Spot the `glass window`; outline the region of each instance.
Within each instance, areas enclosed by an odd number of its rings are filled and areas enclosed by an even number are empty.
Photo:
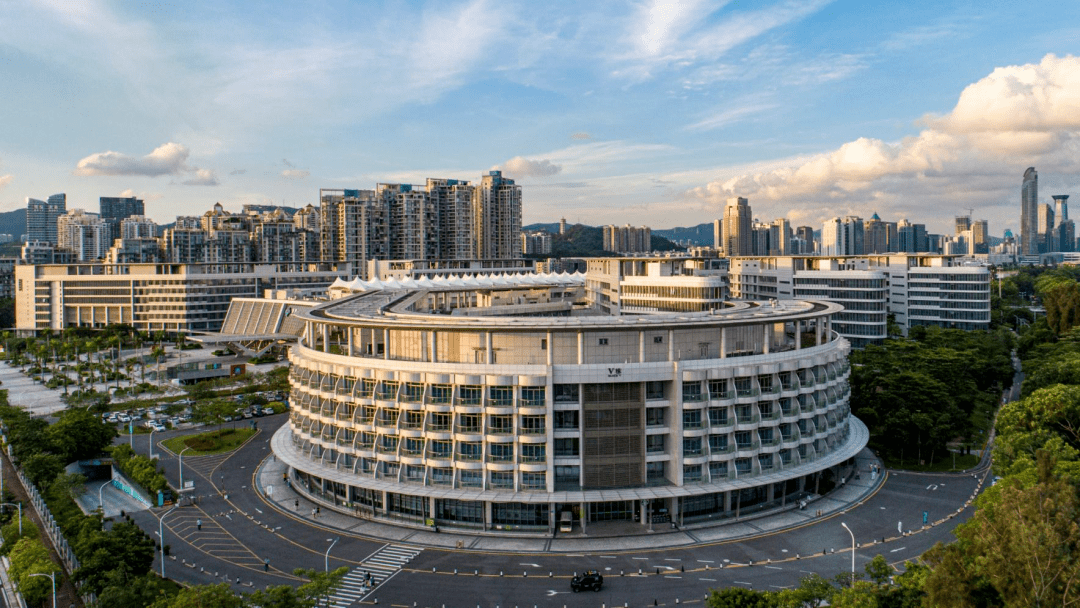
[[[580,399],[580,385],[576,384],[554,384],[554,398],[556,402],[570,402],[577,403]]]
[[[665,435],[648,435],[646,438],[646,447],[648,453],[663,453],[665,450]]]
[[[684,482],[689,483],[699,482],[702,481],[702,467],[699,463],[698,465],[684,465],[684,470],[683,474]]]
[[[646,424],[649,426],[662,426],[665,424],[664,417],[665,408],[646,408]]]
[[[529,435],[541,435],[546,433],[546,423],[545,416],[521,416],[521,433]]]
[[[573,438],[556,438],[554,441],[555,456],[580,456],[579,439],[575,437]]]
[[[699,429],[703,427],[702,418],[702,410],[685,410],[683,413],[683,425],[685,429]]]
[[[513,417],[509,415],[492,415],[488,417],[489,424],[487,432],[491,434],[508,434],[513,432]]]
[[[521,444],[521,463],[542,463],[546,461],[546,444]]]
[[[513,488],[514,482],[513,471],[492,471],[490,474],[490,487],[494,489],[509,489]]]
[[[479,405],[482,403],[483,391],[483,387],[479,386],[461,386],[459,390],[459,404],[464,405]]]
[[[521,488],[524,490],[546,490],[546,472],[523,472]]]
[[[522,387],[521,392],[522,406],[541,406],[546,404],[546,387]]]
[[[509,406],[513,405],[513,386],[495,386],[490,388],[490,397],[491,401],[490,405],[497,406]]]
[[[653,484],[666,482],[666,462],[660,461],[662,462],[650,462],[646,464],[647,482]]]
[[[490,457],[490,462],[503,463],[513,461],[513,443],[489,443]]]
[[[431,386],[431,393],[430,402],[434,404],[448,404],[451,402],[452,394],[452,386],[448,385],[440,385],[436,384]]]
[[[702,441],[700,437],[688,437],[683,439],[683,455],[686,457],[702,456]]]
[[[666,383],[662,381],[646,381],[646,399],[651,400],[657,400],[665,398],[664,388]]]
[[[554,423],[556,429],[579,429],[579,412],[575,410],[576,411],[554,411]]]

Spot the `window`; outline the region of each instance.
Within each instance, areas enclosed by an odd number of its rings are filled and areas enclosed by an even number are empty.
[[[657,485],[666,482],[666,462],[660,461],[662,462],[651,462],[646,464],[647,482],[651,485]]]
[[[664,381],[646,381],[646,399],[651,400],[664,399]]]
[[[483,480],[482,471],[470,470],[459,470],[459,487],[477,488],[482,487]]]
[[[459,459],[467,461],[473,461],[480,460],[482,454],[480,442],[460,442],[459,447]]]
[[[580,485],[580,467],[577,465],[559,465],[554,467],[554,471],[556,484],[564,483],[576,486]]]
[[[554,424],[556,430],[563,430],[570,429],[575,430],[579,428],[579,411],[554,411]]]
[[[496,387],[490,387],[490,397],[491,401],[490,405],[497,406],[509,406],[513,405],[513,386],[498,386]]]
[[[492,471],[490,474],[490,488],[497,489],[512,489],[514,484],[513,481],[513,472],[509,471]]]
[[[741,450],[753,448],[753,439],[750,431],[737,431],[735,434],[735,440],[737,448]]]
[[[424,444],[424,439],[410,438],[406,438],[402,453],[403,455],[414,456],[419,456],[423,454]]]
[[[525,407],[536,406],[543,406],[546,402],[546,387],[521,387],[521,405]]]
[[[424,385],[419,383],[405,383],[401,396],[401,401],[413,403],[417,403],[422,400],[424,389]]]
[[[702,482],[702,465],[684,465],[684,473],[683,471],[684,482],[690,483],[695,482]]]
[[[647,426],[662,426],[665,424],[664,419],[664,414],[665,408],[646,408],[646,422]]]
[[[604,346],[608,345],[608,339],[606,338],[599,338],[598,341],[598,345],[600,346]]]
[[[708,382],[710,397],[712,399],[720,399],[727,398],[727,381],[720,379],[718,380],[709,380]]]
[[[579,403],[579,392],[580,386],[577,384],[554,384],[554,398],[556,402],[575,403]]]
[[[653,339],[653,343],[656,344],[662,344],[663,342],[663,336],[654,336]]]
[[[542,463],[546,461],[546,444],[521,444],[521,463]]]
[[[728,409],[726,408],[711,408],[708,410],[709,424],[712,426],[725,426],[729,424]]]
[[[434,404],[448,404],[451,402],[452,392],[452,387],[449,385],[432,385],[431,392],[430,402]]]
[[[646,447],[647,453],[653,454],[665,452],[665,435],[648,435],[646,438]]]
[[[521,416],[521,433],[529,435],[541,435],[546,433],[545,416]]]
[[[479,414],[460,414],[457,432],[466,433],[480,433],[481,417]]]
[[[513,420],[512,416],[506,415],[493,415],[488,417],[489,422],[488,433],[493,434],[508,434],[513,432]]]
[[[431,413],[428,425],[428,430],[436,432],[450,432],[451,415],[447,413]]]
[[[683,439],[683,457],[693,457],[702,455],[702,442],[700,437],[689,437]]]
[[[460,396],[459,403],[462,405],[480,405],[482,402],[483,390],[481,386],[461,386],[459,392]]]
[[[578,438],[556,438],[554,442],[555,457],[575,457],[580,455]]]
[[[683,397],[683,402],[698,402],[703,400],[702,386],[700,381],[687,381],[682,383]]]
[[[489,443],[490,453],[490,462],[500,463],[513,462],[513,443]]]
[[[741,476],[751,474],[752,470],[751,458],[739,458],[735,460],[735,464],[736,474]]]
[[[452,449],[452,442],[445,440],[432,440],[429,445],[430,455],[435,458],[444,459],[450,458]]]
[[[728,439],[728,435],[714,435],[709,435],[709,446],[711,454],[721,454],[727,452],[729,446]]]
[[[547,340],[545,339],[541,339],[541,350],[547,350]]]
[[[686,429],[698,429],[702,428],[702,410],[685,410],[683,413],[683,427]]]
[[[713,462],[709,464],[709,469],[711,480],[715,482],[721,479],[727,478],[728,474],[728,462]]]

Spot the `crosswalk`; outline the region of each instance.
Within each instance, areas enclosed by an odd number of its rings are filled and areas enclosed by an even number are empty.
[[[400,570],[407,563],[422,551],[422,548],[388,544],[364,560],[344,577],[341,587],[330,597],[335,608],[344,608],[355,605],[372,589]]]

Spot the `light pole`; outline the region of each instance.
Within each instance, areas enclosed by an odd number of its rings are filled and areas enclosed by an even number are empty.
[[[22,506],[21,502],[19,503],[0,503],[0,507],[9,506],[13,506],[18,508],[19,524],[19,534],[21,538],[23,532],[22,521]]]
[[[50,579],[52,586],[52,604],[53,608],[56,608],[56,600],[55,577],[55,573],[30,573],[29,576],[39,576],[51,578]]]
[[[182,468],[183,464],[182,457],[183,453],[191,448],[190,446],[185,448],[180,452],[178,456],[179,460],[179,472],[180,486],[180,490],[182,493],[184,489],[183,474]]]
[[[149,452],[149,457],[151,460],[154,458],[153,449],[153,445],[154,445],[152,440],[155,430],[152,426],[149,438],[149,444],[148,448]]]
[[[99,488],[99,507],[102,511],[102,515],[104,518],[103,497],[103,490],[106,486],[111,484],[113,480],[109,479],[111,480],[104,482]]]
[[[854,587],[855,577],[855,553],[856,549],[855,538],[853,533],[849,527],[843,522],[841,522],[841,526],[847,530],[851,536],[852,542],[852,555],[851,578],[851,586]]]
[[[336,537],[333,539],[327,539],[327,542],[331,542],[331,543],[327,550],[325,555],[324,566],[324,570],[328,573],[328,559],[330,551],[333,547],[340,539],[340,537]]]
[[[163,514],[159,521],[159,539],[161,550],[161,562],[160,573],[163,580],[165,577],[165,573],[164,548],[165,546],[163,534],[163,519],[180,506],[176,505]]]

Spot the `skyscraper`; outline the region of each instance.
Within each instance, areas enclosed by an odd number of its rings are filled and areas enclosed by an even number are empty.
[[[109,234],[109,228],[106,224],[97,214],[87,213],[80,209],[75,209],[57,218],[58,247],[72,251],[78,261],[85,262],[104,258],[111,244],[108,238]]]
[[[1038,212],[1036,229],[1037,237],[1037,253],[1050,253],[1058,250],[1056,240],[1056,236],[1054,228],[1056,226],[1054,208],[1048,204],[1040,204],[1037,208]]]
[[[515,184],[514,180],[503,177],[501,171],[494,170],[482,177],[480,184],[473,193],[474,226],[476,243],[476,256],[481,259],[509,259],[521,257],[521,242],[520,238],[522,205],[521,186]]]
[[[56,245],[58,241],[57,232],[57,218],[66,213],[66,194],[61,193],[50,196],[47,201],[30,198],[26,198],[27,206],[27,239],[30,243],[34,241]]]
[[[802,253],[813,253],[815,250],[815,241],[813,228],[810,226],[801,226],[796,229],[796,236],[803,241],[803,246],[805,249]]]
[[[977,220],[972,225],[971,231],[972,235],[972,253],[981,254],[989,253],[989,233],[987,220]]]
[[[833,218],[825,222],[822,229],[821,254],[826,255],[862,255],[864,251],[864,224],[862,218],[855,216],[848,216],[843,218]]]
[[[1024,172],[1021,195],[1021,255],[1033,256],[1039,254],[1037,225],[1038,215],[1038,196],[1037,173],[1034,167],[1030,167]]]
[[[1055,202],[1055,217],[1056,225],[1059,225],[1069,219],[1068,214],[1068,202],[1069,195],[1053,195],[1052,197]]]
[[[723,221],[724,243],[724,254],[729,257],[752,255],[753,251],[751,208],[748,204],[748,199],[742,197],[728,198],[725,208]]]
[[[121,237],[120,230],[121,221],[126,218],[134,216],[144,216],[144,201],[135,197],[99,197],[100,218],[108,225],[110,233],[109,235],[110,241]]]

